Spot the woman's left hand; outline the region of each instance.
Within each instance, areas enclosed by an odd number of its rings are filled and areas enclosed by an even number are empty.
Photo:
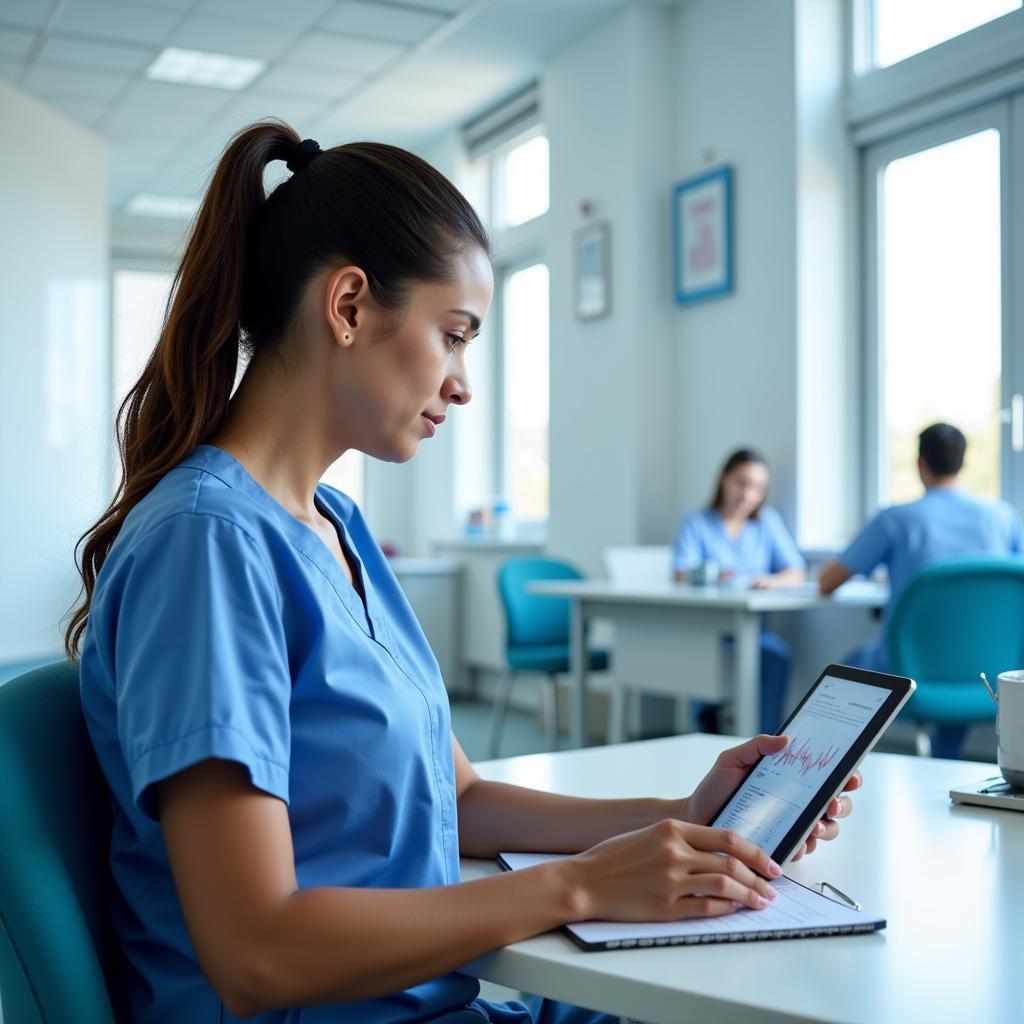
[[[718,756],[714,765],[689,798],[683,800],[683,819],[694,824],[709,825],[712,816],[718,812],[739,785],[750,768],[761,757],[779,753],[786,747],[788,740],[783,736],[772,736],[761,734],[738,746],[727,749]],[[852,811],[852,799],[844,794],[831,800],[822,818],[816,824],[805,842],[791,859],[795,861],[814,851],[818,842],[833,840],[839,833],[838,819],[848,816]],[[843,794],[852,792],[862,785],[862,774],[857,770],[843,787]]]

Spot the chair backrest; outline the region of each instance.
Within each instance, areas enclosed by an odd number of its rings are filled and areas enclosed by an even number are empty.
[[[77,1024],[111,1024],[115,1021],[103,971],[107,947],[108,863],[111,822],[107,792],[88,737],[80,704],[77,667],[67,662],[36,669],[0,686],[0,988],[4,1018],[10,1024],[51,1024],[73,1021]]]
[[[613,546],[605,548],[603,552],[603,559],[605,570],[610,581],[614,583],[631,584],[665,583],[672,579],[672,566],[671,547],[666,545],[635,545],[633,546]]]
[[[582,574],[568,563],[550,558],[516,558],[505,562],[498,571],[498,584],[506,618],[508,647],[538,646],[568,643],[570,604],[569,599],[555,598],[529,593],[526,588],[530,582],[542,580],[568,580],[583,579]]]
[[[1024,667],[1024,559],[986,555],[938,563],[923,568],[911,578],[897,598],[889,615],[886,637],[892,670],[923,682],[944,681],[977,681],[982,670],[994,681],[999,672]]]

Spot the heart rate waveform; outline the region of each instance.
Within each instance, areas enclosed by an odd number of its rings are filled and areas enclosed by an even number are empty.
[[[774,759],[774,764],[786,767],[797,763],[800,775],[804,776],[813,769],[823,772],[834,762],[841,748],[829,745],[825,750],[816,753],[811,747],[811,739],[806,740],[798,747],[800,740],[798,736],[781,752]]]

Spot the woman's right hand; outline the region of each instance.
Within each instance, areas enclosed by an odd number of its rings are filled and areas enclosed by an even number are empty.
[[[777,878],[782,869],[764,852],[731,830],[694,825],[675,819],[667,819],[642,829],[608,839],[580,854],[558,863],[565,865],[577,895],[578,920],[667,921],[726,914],[742,906],[764,910],[776,894],[764,877]]]

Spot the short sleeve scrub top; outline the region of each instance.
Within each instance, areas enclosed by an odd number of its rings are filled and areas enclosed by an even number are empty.
[[[113,799],[113,926],[122,955],[120,994],[127,1017],[137,1024],[201,1024],[233,1020],[202,973],[183,919],[154,805],[154,784],[206,758],[228,759],[244,766],[254,786],[287,803],[299,885],[398,888],[455,884],[459,876],[454,767],[447,696],[435,659],[395,579],[356,506],[342,494],[321,484],[315,499],[359,564],[365,606],[322,541],[267,494],[234,458],[216,447],[201,446],[168,473],[128,515],[97,579],[81,661],[81,695],[87,726]],[[388,997],[358,1003],[279,1011],[252,1018],[261,1024],[419,1021],[468,1005],[479,993],[475,979],[453,973]]]

